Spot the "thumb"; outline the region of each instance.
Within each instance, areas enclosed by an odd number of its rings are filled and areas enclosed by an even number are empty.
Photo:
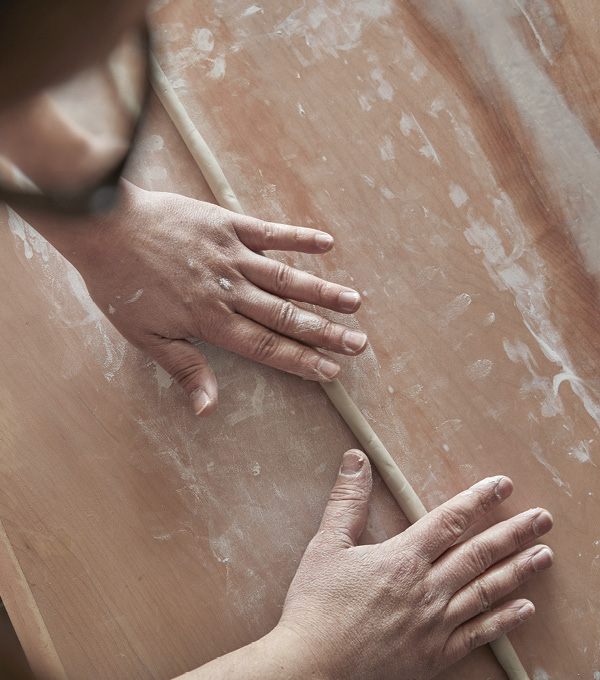
[[[205,357],[196,347],[186,340],[173,340],[166,338],[159,338],[152,345],[149,355],[169,373],[184,390],[190,399],[192,407],[197,415],[203,417],[210,415],[216,407],[218,390],[215,376]]]
[[[331,493],[321,522],[320,531],[329,536],[341,547],[352,547],[356,545],[366,522],[369,501],[372,485],[371,467],[367,456],[359,450],[350,450],[344,454],[338,477]]]

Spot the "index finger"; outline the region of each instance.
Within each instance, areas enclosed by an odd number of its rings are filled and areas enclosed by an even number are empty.
[[[432,563],[462,537],[468,529],[511,495],[513,488],[513,483],[507,476],[497,476],[484,479],[446,502],[423,517],[401,534],[403,541],[407,540],[420,557]]]
[[[334,241],[333,237],[325,232],[309,228],[292,226],[262,221],[246,216],[236,216],[235,230],[240,240],[245,246],[254,251],[275,250],[299,252],[316,254],[327,252],[333,247]]]

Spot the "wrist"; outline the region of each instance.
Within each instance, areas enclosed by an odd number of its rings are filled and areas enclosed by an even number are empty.
[[[333,680],[333,677],[322,673],[319,662],[309,645],[294,631],[280,624],[268,634],[254,643],[218,658],[175,680],[221,680],[225,678],[232,680]]]
[[[310,680],[333,680],[332,676],[326,671],[326,659],[320,658],[313,645],[294,629],[285,624],[279,623],[269,634],[260,640],[271,652],[273,661],[279,664],[282,673],[280,677],[291,680],[310,678]]]

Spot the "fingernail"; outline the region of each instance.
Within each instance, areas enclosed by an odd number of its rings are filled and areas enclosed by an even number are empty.
[[[548,532],[552,528],[553,524],[553,520],[552,516],[549,512],[544,510],[534,519],[533,526],[534,531],[537,536],[540,536]]]
[[[315,242],[318,248],[322,250],[328,250],[333,243],[334,239],[330,235],[324,234],[319,234],[315,236]]]
[[[357,351],[362,349],[366,344],[367,340],[367,336],[363,333],[357,331],[349,330],[344,333],[343,340],[344,345],[349,349],[353,351]]]
[[[502,477],[495,487],[494,491],[498,499],[503,500],[509,497],[512,492],[513,487],[512,483],[510,479],[506,477]]]
[[[197,416],[201,414],[209,404],[210,400],[208,396],[204,390],[199,388],[191,393],[190,398],[192,402],[192,406]]]
[[[356,292],[343,291],[345,292],[340,293],[338,300],[340,305],[343,309],[351,311],[355,309],[359,302],[360,298],[359,294]]]
[[[340,366],[336,363],[329,359],[325,358],[321,360],[317,368],[318,373],[323,377],[329,380],[333,380],[340,370]]]
[[[535,570],[539,572],[549,568],[553,563],[553,553],[549,548],[545,547],[533,556],[532,560],[532,564]]]
[[[528,602],[521,607],[518,611],[519,619],[524,620],[528,618],[535,613],[535,608],[532,602]]]
[[[495,494],[500,500],[504,500],[509,495],[512,490],[512,483],[508,478],[501,475],[486,478],[477,483],[472,486],[472,489],[476,489],[482,491],[488,491],[493,488]]]
[[[344,454],[340,470],[340,474],[346,476],[355,476],[359,473],[363,466],[365,457],[361,452],[355,451],[349,451]]]

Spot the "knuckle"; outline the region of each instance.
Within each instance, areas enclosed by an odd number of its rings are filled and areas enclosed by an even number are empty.
[[[358,505],[364,501],[364,494],[362,490],[351,484],[337,484],[331,491],[329,499],[331,503],[344,503],[349,507],[353,505]]]
[[[493,548],[481,538],[480,538],[471,545],[468,557],[471,563],[473,570],[480,574],[485,572],[493,561]]]
[[[319,301],[324,301],[328,300],[331,296],[331,287],[328,282],[318,278],[314,282],[314,293],[316,297]]]
[[[506,621],[497,618],[489,624],[487,628],[482,634],[482,644],[490,642],[496,639],[505,633],[506,627]]]
[[[515,546],[521,546],[531,541],[535,536],[533,530],[533,523],[518,517],[513,520],[511,524],[510,529],[512,535],[511,537]]]
[[[473,588],[475,592],[475,596],[479,603],[480,612],[484,612],[490,610],[495,600],[493,590],[487,580],[483,579],[479,579],[473,582]]]
[[[321,375],[319,372],[318,367],[322,357],[311,348],[299,344],[297,347],[297,351],[294,357],[294,363],[297,364],[299,374],[306,377],[313,378]]]
[[[340,330],[338,324],[335,323],[329,320],[324,319],[322,324],[318,331],[323,345],[328,347],[340,344]]]
[[[235,324],[235,316],[230,307],[225,303],[219,300],[216,304],[214,317],[208,327],[207,340],[209,336],[216,339],[225,336]]]
[[[297,308],[291,301],[283,301],[280,305],[277,311],[277,328],[286,334],[294,326],[297,319]]]
[[[426,612],[436,605],[443,597],[443,589],[437,584],[426,578],[420,580],[415,584],[414,588],[416,600],[420,605],[419,609]]]
[[[185,390],[190,387],[196,376],[199,368],[198,364],[191,362],[183,362],[173,368],[170,372],[175,381]]]
[[[423,559],[411,550],[407,550],[402,552],[400,556],[396,556],[391,562],[389,566],[389,571],[393,576],[395,581],[401,581],[406,583],[413,584],[413,588],[418,588],[423,579]],[[427,597],[424,593],[422,597]]]
[[[485,631],[478,627],[469,630],[466,635],[466,647],[471,651],[483,645],[486,641]]]
[[[498,501],[493,485],[488,488],[484,490],[478,492],[477,496],[477,500],[479,507],[480,511],[487,512],[495,506]]]
[[[276,266],[274,274],[275,280],[275,284],[276,290],[281,291],[285,291],[289,286],[291,282],[292,277],[292,273],[290,268],[286,265],[281,263]]]
[[[268,222],[262,222],[260,226],[262,233],[263,240],[266,246],[272,244],[275,240],[276,235],[274,226]]]
[[[258,339],[258,340],[253,352],[253,358],[262,363],[266,362],[273,358],[279,348],[280,342],[279,337],[271,331],[264,331]]]
[[[470,518],[467,512],[461,509],[457,508],[446,507],[441,510],[439,520],[441,528],[456,538],[462,536],[470,525]]]
[[[530,575],[531,563],[531,559],[525,558],[510,564],[511,578],[512,584],[514,584],[514,588],[524,584],[528,579]]]
[[[336,528],[332,528],[325,530],[324,539],[334,544],[340,545],[341,544],[353,544],[353,539],[350,530],[344,527],[338,527]]]

